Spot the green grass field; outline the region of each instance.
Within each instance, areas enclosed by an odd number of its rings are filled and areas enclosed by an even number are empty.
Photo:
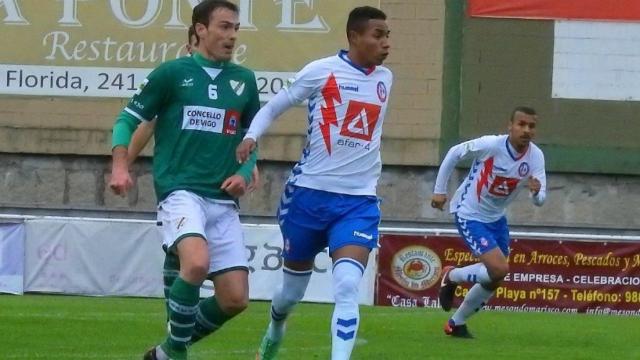
[[[490,359],[640,359],[640,319],[633,317],[532,313],[485,312],[479,314],[470,321],[469,326],[477,339],[469,340],[447,338],[441,330],[448,314],[434,309],[405,309],[385,307],[361,307],[362,320],[357,344],[352,359],[378,360],[383,359],[471,359],[475,360]],[[165,333],[163,300],[158,299],[118,298],[98,298],[44,295],[30,295],[22,296],[0,295],[0,359],[139,359],[148,347],[161,341]],[[254,353],[268,321],[268,302],[252,302],[248,310],[211,337],[193,346],[189,359],[254,359]],[[280,356],[281,360],[329,359],[330,348],[329,321],[333,306],[314,304],[301,304],[289,321],[287,334]]]

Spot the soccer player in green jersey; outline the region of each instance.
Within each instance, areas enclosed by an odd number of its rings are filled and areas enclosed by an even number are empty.
[[[193,56],[165,62],[153,71],[119,116],[113,129],[113,166],[110,187],[117,194],[124,195],[133,184],[128,171],[127,147],[137,123],[157,118],[153,167],[155,188],[158,199],[158,218],[162,221],[163,241],[169,252],[179,255],[179,274],[168,291],[170,314],[170,333],[166,340],[146,353],[144,359],[187,359],[187,345],[215,331],[227,321],[245,309],[248,303],[248,268],[236,202],[245,191],[255,164],[255,154],[249,162],[238,164],[233,152],[260,106],[254,72],[230,62],[239,27],[238,7],[229,1],[205,0],[193,8],[193,23],[200,42]],[[212,279],[217,295],[199,301],[200,286],[206,278]]]

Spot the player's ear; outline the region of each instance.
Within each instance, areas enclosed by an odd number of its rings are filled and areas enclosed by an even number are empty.
[[[356,44],[359,36],[359,34],[357,31],[353,30],[349,30],[347,33],[347,37],[349,44]]]
[[[204,24],[200,23],[196,23],[194,26],[194,28],[198,38],[198,41],[206,32],[207,28]]]

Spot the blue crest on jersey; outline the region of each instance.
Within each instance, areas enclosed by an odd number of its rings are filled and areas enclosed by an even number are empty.
[[[518,172],[521,177],[525,177],[529,172],[530,169],[528,164],[527,162],[523,162],[519,165]]]

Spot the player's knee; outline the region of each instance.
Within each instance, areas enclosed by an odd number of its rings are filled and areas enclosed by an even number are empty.
[[[350,302],[357,298],[359,282],[361,277],[350,275],[352,276],[342,276],[339,278],[334,280],[334,295],[336,303],[343,302]]]
[[[187,281],[194,283],[202,283],[206,279],[209,266],[205,263],[192,263],[190,264],[184,264],[181,268],[180,272],[181,276]]]
[[[234,295],[228,296],[220,303],[221,309],[222,307],[223,312],[231,316],[234,316],[244,311],[248,307],[249,301],[248,296],[239,293]]]

